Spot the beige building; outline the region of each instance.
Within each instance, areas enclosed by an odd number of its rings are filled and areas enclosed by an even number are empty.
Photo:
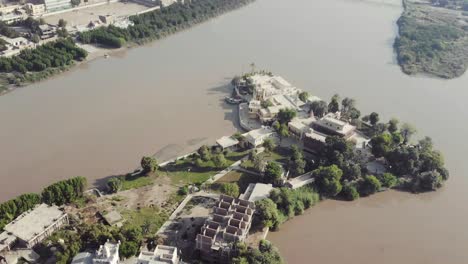
[[[37,206],[33,209],[22,214],[13,221],[4,227],[5,232],[1,233],[0,237],[9,244],[9,248],[13,243],[17,243],[21,247],[31,248],[68,223],[68,217],[66,213],[61,210],[56,206],[51,206],[44,204],[42,204]],[[0,244],[0,248],[5,247]]]
[[[251,226],[253,215],[255,211],[255,205],[253,202],[224,195],[221,195],[217,204],[213,209],[213,213],[206,221],[200,232],[196,238],[196,249],[200,251],[200,254],[203,260],[210,263],[227,263],[231,256],[230,253],[232,243],[245,240]]]
[[[176,247],[167,246],[163,245],[158,245],[153,252],[143,251],[140,254],[137,261],[137,264],[178,264],[180,259],[178,255],[178,251]]]
[[[44,4],[37,4],[27,3],[25,7],[26,10],[28,14],[33,16],[37,16],[41,15],[45,13],[46,9]]]

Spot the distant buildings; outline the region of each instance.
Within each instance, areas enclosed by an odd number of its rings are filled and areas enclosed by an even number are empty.
[[[176,247],[166,246],[162,245],[158,245],[153,252],[143,251],[140,254],[137,261],[137,264],[178,264],[180,259],[178,255],[178,251]]]
[[[47,24],[43,24],[45,25],[39,25],[40,33],[40,38],[42,39],[46,39],[54,37],[56,33],[56,28],[57,27],[53,26]]]
[[[72,5],[70,0],[44,0],[45,8],[48,13],[60,11],[72,8]]]
[[[98,249],[95,253],[83,252],[76,255],[73,259],[71,263],[74,264],[118,264],[120,260],[119,259],[119,252],[120,242],[114,243],[108,241]]]
[[[28,14],[34,16],[38,16],[43,14],[47,11],[46,10],[45,4],[39,4],[27,3],[25,6],[25,8]]]
[[[68,217],[66,213],[61,210],[56,206],[51,206],[44,204],[42,204],[37,206],[33,209],[22,214],[13,221],[4,227],[4,232],[0,234],[0,251],[7,250],[11,248],[15,243],[26,248],[31,248],[68,223]]]
[[[246,200],[230,197],[222,194],[217,204],[213,209],[213,214],[206,221],[200,232],[196,238],[196,249],[199,250],[201,257],[204,261],[215,263],[226,263],[230,258],[232,243],[239,241],[244,241],[248,233],[251,226],[253,215],[255,211],[255,203]]]

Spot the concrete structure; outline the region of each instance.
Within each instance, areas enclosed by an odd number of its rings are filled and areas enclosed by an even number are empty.
[[[221,195],[218,203],[213,209],[213,213],[206,221],[200,232],[196,238],[196,249],[200,251],[201,258],[206,262],[217,263],[226,263],[230,258],[232,242],[240,241],[244,241],[250,229],[255,208],[255,203],[242,199],[238,199],[224,195]]]
[[[0,237],[3,237],[7,243],[14,237],[16,238],[16,242],[22,247],[31,248],[35,245],[51,235],[55,231],[59,229],[64,225],[68,224],[68,217],[66,213],[61,210],[56,206],[51,206],[44,204],[42,204],[37,206],[33,209],[22,214],[13,221],[4,227],[5,232],[0,235]]]
[[[60,11],[72,8],[72,5],[70,0],[44,0],[45,8],[48,13]]]
[[[113,226],[113,225],[118,226],[122,226],[122,221],[123,219],[120,213],[115,210],[113,210],[105,214],[101,214],[107,224]]]
[[[41,40],[42,39],[46,39],[54,37],[56,33],[56,27],[46,24],[44,25],[39,25],[40,33]]]
[[[268,138],[273,138],[276,134],[276,133],[272,128],[263,126],[265,127],[258,128],[260,129],[253,130],[244,134],[243,134],[248,142],[254,147],[257,147],[263,144],[264,140]]]
[[[71,263],[74,264],[117,264],[120,262],[119,255],[119,250],[120,242],[114,243],[108,241],[103,245],[101,245],[97,251],[93,254],[88,252],[82,252],[76,255],[73,259]]]
[[[30,41],[27,39],[23,37],[11,38],[5,37],[1,37],[13,48],[19,48],[30,45]]]
[[[8,24],[14,22],[23,20],[25,17],[24,15],[15,13],[8,13],[0,16],[0,20]]]
[[[240,199],[249,200],[247,201],[253,202],[264,199],[269,197],[270,192],[273,188],[272,184],[255,183],[251,183],[248,187],[244,193],[239,196]]]
[[[14,236],[6,232],[2,232],[1,234],[0,232],[0,252],[8,251],[13,247],[17,240],[17,237]]]
[[[285,186],[292,189],[296,189],[306,185],[314,182],[315,180],[316,179],[312,177],[312,172],[307,172],[309,173],[306,173],[297,177],[293,178],[289,180],[285,183]]]
[[[289,108],[298,111],[302,111],[301,107],[305,105],[305,102],[301,101],[298,96],[301,90],[293,86],[281,77],[279,76],[274,76],[258,74],[249,77],[249,82],[253,84],[253,97],[249,104],[249,118],[257,118],[264,123],[273,120],[281,109]],[[262,107],[262,102],[268,102],[269,107]]]
[[[119,262],[119,251],[120,241],[116,243],[112,243],[108,241],[103,245],[102,244],[98,250],[97,250],[95,255],[93,259],[93,264],[118,264]]]
[[[10,251],[3,254],[1,255],[5,258],[6,264],[29,263],[40,263],[37,261],[41,258],[40,257],[34,250],[30,249],[17,249],[19,250]],[[1,260],[1,256],[0,259],[0,263],[4,263]]]
[[[178,264],[180,259],[178,255],[178,251],[176,247],[167,246],[163,245],[158,245],[154,251],[152,252],[144,251],[140,252],[140,254],[137,261],[137,264]]]
[[[318,131],[322,132],[329,135],[335,135],[343,137],[347,139],[354,135],[356,127],[346,122],[340,120],[333,114],[329,114],[324,117],[318,120],[313,123],[313,128]]]
[[[45,4],[38,4],[28,3],[25,5],[25,9],[28,14],[34,16],[38,16],[43,14],[47,11],[46,10]]]
[[[92,260],[93,258],[93,254],[88,252],[80,252],[82,253],[78,253],[73,259],[71,263],[72,264],[93,264]]]
[[[217,140],[216,143],[216,144],[224,150],[227,149],[232,149],[236,148],[236,147],[239,143],[239,141],[233,137],[223,136],[223,137]]]

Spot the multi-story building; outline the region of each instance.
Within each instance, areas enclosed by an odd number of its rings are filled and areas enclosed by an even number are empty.
[[[45,8],[45,9],[48,13],[60,11],[72,8],[72,4],[70,0],[44,0]]]
[[[206,262],[217,263],[227,263],[231,256],[231,248],[232,244],[238,241],[244,241],[250,229],[255,208],[255,204],[253,202],[224,195],[221,195],[220,199],[213,209],[213,213],[206,221],[200,232],[196,238],[196,249],[199,250],[201,258]]]

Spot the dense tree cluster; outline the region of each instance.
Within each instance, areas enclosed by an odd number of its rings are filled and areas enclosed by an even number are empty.
[[[287,188],[281,188],[272,190],[270,194],[270,199],[276,204],[280,214],[283,216],[282,218],[286,217],[286,219],[295,215],[299,215],[303,213],[305,209],[307,209],[315,204],[319,199],[319,195],[313,190],[309,187],[305,186],[294,190]]]
[[[222,183],[220,188],[221,192],[229,196],[234,197],[238,197],[240,193],[239,187],[238,184],[234,183]]]
[[[405,178],[409,181],[404,187],[413,191],[426,191],[433,190],[441,186],[442,182],[448,178],[448,172],[444,165],[444,160],[441,152],[434,150],[432,140],[428,137],[423,138],[415,145],[408,144],[410,137],[415,131],[410,125],[403,125],[400,130],[396,130],[392,133],[386,132],[376,136],[371,140],[372,152],[375,156],[385,158],[391,171],[396,176]],[[383,182],[386,185],[396,184],[395,180],[389,175],[384,175]],[[432,180],[432,183],[425,183]]]
[[[61,181],[53,184],[47,187],[43,190],[41,194],[43,202],[50,205],[54,204],[57,205],[61,205],[75,201],[77,199],[82,197],[87,184],[86,178],[82,177],[75,177],[70,179]]]
[[[249,247],[245,244],[239,242],[234,245],[233,252],[233,257],[230,261],[230,263],[235,264],[280,264],[284,263],[278,251],[269,241],[265,240],[261,240],[258,249]]]
[[[294,144],[291,148],[291,154],[290,159],[288,164],[289,172],[290,176],[298,176],[305,173],[306,163],[302,150],[298,150],[300,149],[295,145]]]
[[[103,27],[85,32],[79,34],[79,39],[84,43],[95,43],[117,48],[121,47],[128,41],[136,41],[148,39],[158,39],[166,35],[188,27],[194,24],[199,23],[229,10],[234,9],[240,6],[251,2],[251,0],[199,0],[186,3],[175,3],[167,7],[140,15],[130,17],[130,20],[135,24],[125,29],[119,28],[111,25],[107,27]]]
[[[61,39],[56,41],[47,43],[34,49],[24,49],[19,54],[9,58],[4,57],[0,58],[0,72],[18,72],[24,74],[28,72],[39,72],[51,68],[61,67],[69,65],[74,61],[79,61],[85,59],[87,55],[87,52],[81,48],[77,47],[72,39]]]
[[[448,25],[442,25],[432,24],[424,25],[416,23],[411,17],[404,16],[399,19],[398,23],[400,27],[400,33],[395,42],[395,46],[398,53],[398,59],[403,63],[414,63],[420,61],[429,60],[437,56],[437,52],[444,50],[447,42],[456,40],[464,35],[462,31],[455,27]]]
[[[260,200],[256,202],[256,214],[254,219],[256,224],[262,227],[267,227],[273,230],[277,230],[282,223],[292,217],[303,213],[305,209],[307,209],[316,204],[319,200],[319,195],[311,188],[306,186],[294,190],[287,188],[280,188],[272,190],[269,198]]]

